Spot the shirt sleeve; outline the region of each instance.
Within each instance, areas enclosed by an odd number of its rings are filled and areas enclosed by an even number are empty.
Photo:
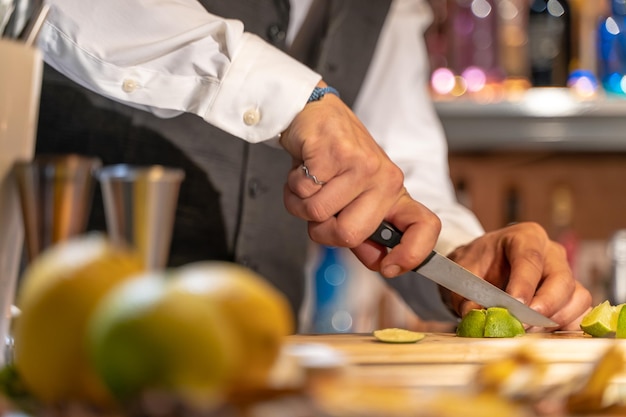
[[[215,126],[249,142],[258,142],[272,139],[287,127],[304,105],[321,76],[256,36],[245,31],[242,22],[209,14],[196,0],[50,0],[51,10],[38,38],[38,44],[48,64],[77,83],[97,93],[134,107],[149,111],[160,117],[173,117],[184,112],[193,113]]]
[[[435,249],[444,255],[461,245],[465,244],[483,234],[484,230],[474,215],[457,201],[449,173],[447,147],[445,136],[428,91],[428,61],[423,34],[432,17],[432,11],[424,1],[394,0],[381,34],[373,60],[355,105],[355,112],[395,163],[404,171],[405,185],[411,196],[429,208],[441,219],[442,229]],[[436,285],[411,273],[388,281],[402,296],[421,318],[449,320],[452,316],[441,301]]]

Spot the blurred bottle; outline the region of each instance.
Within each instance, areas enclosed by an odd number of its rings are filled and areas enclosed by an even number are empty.
[[[450,65],[452,70],[465,78],[471,91],[473,79],[481,82],[500,81],[503,75],[499,60],[497,4],[495,0],[449,0],[448,21],[450,25]],[[476,69],[484,74],[484,79],[478,80]],[[468,71],[472,71],[470,75],[464,76]]]
[[[568,0],[532,0],[530,4],[528,19],[529,52],[531,80],[532,86],[553,86],[566,87],[571,59],[571,14]]]
[[[431,71],[435,69],[448,67],[448,58],[449,30],[447,22],[448,20],[448,9],[447,0],[428,0],[431,7],[433,16],[432,22],[426,31],[424,35],[429,58],[430,67]]]
[[[516,187],[512,185],[505,191],[504,198],[505,198],[504,205],[504,215],[503,224],[504,226],[516,223],[521,221],[521,206],[520,195],[519,191]]]
[[[612,264],[612,268],[608,292],[609,301],[614,305],[626,303],[626,229],[616,231],[610,241],[609,246],[610,256]]]
[[[574,212],[574,195],[573,190],[569,186],[561,184],[555,187],[552,193],[551,200],[551,220],[552,228],[550,232],[553,238],[562,245],[565,249],[568,262],[574,274],[577,275],[577,264],[579,248],[579,238],[573,226]]]
[[[600,22],[598,29],[598,76],[605,91],[609,94],[626,95],[626,84],[625,80],[626,70],[626,0],[611,0],[611,14]]]
[[[314,273],[314,306],[312,320],[312,330],[316,333],[338,333],[347,332],[352,329],[352,315],[347,311],[345,301],[347,296],[346,292],[348,285],[348,270],[342,258],[342,248],[327,246],[319,246],[319,260]]]
[[[527,32],[528,18],[528,9],[529,5],[527,0],[499,0],[498,6],[499,16],[498,30],[500,42],[499,46],[500,50],[500,59],[502,68],[507,78],[528,78],[529,74],[528,55],[528,36]]]

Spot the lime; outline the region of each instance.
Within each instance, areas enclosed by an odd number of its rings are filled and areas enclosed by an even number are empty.
[[[620,311],[610,304],[611,303],[607,300],[592,308],[592,310],[581,319],[580,327],[584,332],[594,337],[605,337],[609,336],[616,331],[618,318]]]
[[[118,287],[103,300],[91,321],[90,346],[97,368],[112,392],[121,400],[128,401],[146,392],[169,392],[184,400],[187,404],[204,407],[213,405],[220,396],[267,387],[271,372],[281,350],[284,337],[293,331],[294,319],[287,299],[259,275],[242,266],[229,262],[206,261],[187,265],[174,269],[149,273]]]
[[[398,328],[387,328],[373,331],[373,336],[378,340],[382,342],[391,343],[414,343],[421,340],[425,337],[425,333],[416,332],[404,329]]]
[[[525,334],[525,330],[521,322],[505,308],[499,307],[491,307],[487,309],[484,332],[484,337],[499,338],[509,338]]]
[[[89,345],[92,358],[100,376],[117,399],[123,402],[135,399],[142,393],[153,391],[164,391],[197,405],[212,405],[221,395],[234,371],[239,352],[233,332],[217,308],[196,295],[169,290],[165,272],[151,272],[118,286],[102,300],[90,321]]]
[[[626,338],[626,305],[623,304],[619,306],[619,310],[616,329],[616,338],[618,338],[622,339]]]
[[[524,328],[521,322],[509,312],[506,308],[498,307],[491,307],[487,309],[473,309],[462,319],[457,328],[456,336],[478,338],[482,337],[493,338],[506,338],[513,337],[525,334]]]
[[[479,338],[484,336],[484,332],[486,317],[486,310],[482,309],[473,309],[468,312],[459,324],[456,331],[457,336],[464,337],[470,337]]]
[[[87,402],[94,405],[106,406],[112,404],[112,398],[98,377],[89,360],[84,344],[87,328],[88,318],[102,297],[115,286],[143,270],[143,263],[137,255],[115,247],[101,234],[79,236],[50,248],[35,259],[24,272],[17,300],[21,313],[15,324],[15,366],[27,389],[35,398],[45,404],[57,404],[72,401]]]

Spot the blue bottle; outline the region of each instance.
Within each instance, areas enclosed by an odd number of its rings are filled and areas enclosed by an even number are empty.
[[[598,29],[598,76],[606,93],[610,95],[626,96],[626,0],[611,0],[611,15],[600,22]]]
[[[320,260],[315,271],[314,280],[315,301],[313,315],[313,331],[317,333],[339,333],[349,331],[349,326],[346,325],[346,313],[344,310],[348,273],[346,265],[342,262],[341,249],[329,246],[320,246]]]

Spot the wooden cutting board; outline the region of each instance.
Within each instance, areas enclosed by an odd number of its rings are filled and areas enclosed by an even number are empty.
[[[610,346],[617,345],[623,351],[626,359],[626,340],[591,338],[580,332],[559,332],[548,334],[529,334],[519,337],[507,339],[483,339],[461,338],[453,334],[441,333],[427,333],[425,339],[413,344],[392,344],[379,342],[370,335],[339,334],[335,335],[291,335],[288,340],[289,345],[312,344],[323,344],[340,353],[353,374],[360,378],[368,378],[387,385],[417,387],[463,386],[472,382],[475,373],[482,364],[508,356],[520,349],[527,349],[539,360],[548,364],[551,381],[556,382],[588,372],[594,364]],[[622,374],[619,379],[626,384],[626,374]]]

